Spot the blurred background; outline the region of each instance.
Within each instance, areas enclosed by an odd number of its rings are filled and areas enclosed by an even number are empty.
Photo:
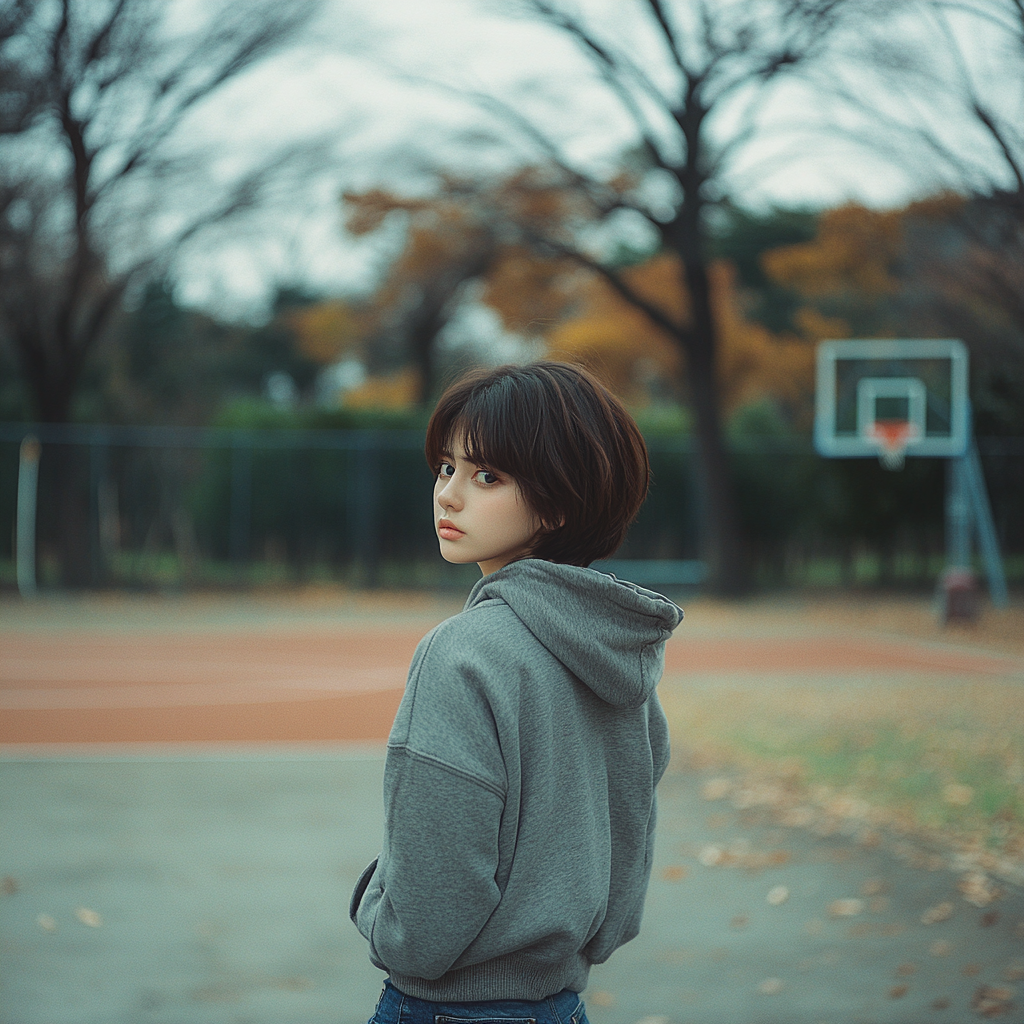
[[[660,690],[674,738],[644,932],[594,977],[586,999],[593,1024],[893,1022],[1017,1016],[1024,966],[1024,236],[1024,6],[1016,0],[163,0],[0,0],[0,1016],[6,1024],[366,1020],[381,983],[345,913],[347,892],[380,844],[383,746],[418,638],[460,606],[478,571],[438,558],[422,445],[425,423],[444,384],[464,368],[549,357],[587,364],[628,404],[647,438],[655,476],[649,498],[619,555],[687,605]],[[947,565],[948,459],[911,457],[895,472],[871,458],[822,459],[813,448],[816,346],[825,339],[960,338],[969,351],[974,431],[1010,601],[932,604]]]
[[[823,461],[811,449],[815,344],[825,338],[958,337],[969,346],[975,431],[1011,586],[1024,577],[1024,23],[1015,0],[887,4],[870,0],[707,0],[697,4],[452,0],[374,6],[353,0],[169,3],[152,0],[4,0],[0,31],[0,587],[13,588],[19,446],[28,432],[40,439],[36,558],[40,588],[195,588],[334,581],[355,585],[463,585],[465,578],[436,557],[420,440],[442,385],[465,366],[552,357],[588,364],[631,406],[652,447],[655,486],[621,557],[700,561],[715,594],[794,586],[932,588],[943,568],[944,461],[912,458],[895,474],[866,459]]]

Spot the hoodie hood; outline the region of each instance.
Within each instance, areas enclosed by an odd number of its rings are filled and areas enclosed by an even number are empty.
[[[596,570],[525,558],[480,579],[468,596],[465,611],[492,599],[504,602],[548,651],[605,702],[617,707],[636,708],[647,702],[664,670],[664,644],[683,617],[683,610],[663,596]]]

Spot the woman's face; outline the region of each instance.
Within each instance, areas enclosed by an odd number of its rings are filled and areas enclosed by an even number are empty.
[[[528,505],[516,481],[505,473],[491,470],[468,461],[460,443],[443,456],[434,487],[434,519],[442,557],[450,562],[460,564],[476,562],[485,576],[517,559],[526,556],[541,526],[540,520]]]

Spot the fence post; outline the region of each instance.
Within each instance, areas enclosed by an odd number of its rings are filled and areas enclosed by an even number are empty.
[[[252,445],[244,443],[246,439],[240,431],[233,434],[231,452],[231,481],[229,539],[230,556],[237,572],[240,576],[249,561],[251,516],[252,482]]]
[[[109,444],[106,439],[95,439],[89,446],[89,527],[90,573],[92,586],[97,587],[103,583],[105,574],[104,553],[101,543],[101,485],[107,474]]]
[[[350,488],[348,496],[348,520],[355,547],[355,560],[364,586],[372,588],[378,583],[380,498],[379,487],[379,473],[381,454],[378,434],[374,431],[360,431],[356,438],[356,464],[355,485]]]
[[[38,467],[41,449],[38,439],[30,435],[23,439],[20,447],[16,528],[16,573],[19,592],[24,599],[34,597],[37,592],[36,565],[36,534]]]

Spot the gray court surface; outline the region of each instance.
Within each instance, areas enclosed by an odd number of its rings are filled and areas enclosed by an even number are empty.
[[[360,1024],[370,1016],[381,982],[347,916],[347,897],[359,871],[377,852],[381,827],[380,785],[383,762],[380,747],[326,751],[194,752],[186,755],[2,757],[0,770],[0,1023],[9,1024]],[[1024,892],[1004,882],[1000,898],[980,908],[963,898],[963,873],[889,843],[867,848],[841,833],[826,835],[776,824],[767,811],[704,800],[702,777],[678,771],[662,783],[658,854],[642,934],[594,972],[586,995],[591,1024],[879,1024],[1024,1018]]]

